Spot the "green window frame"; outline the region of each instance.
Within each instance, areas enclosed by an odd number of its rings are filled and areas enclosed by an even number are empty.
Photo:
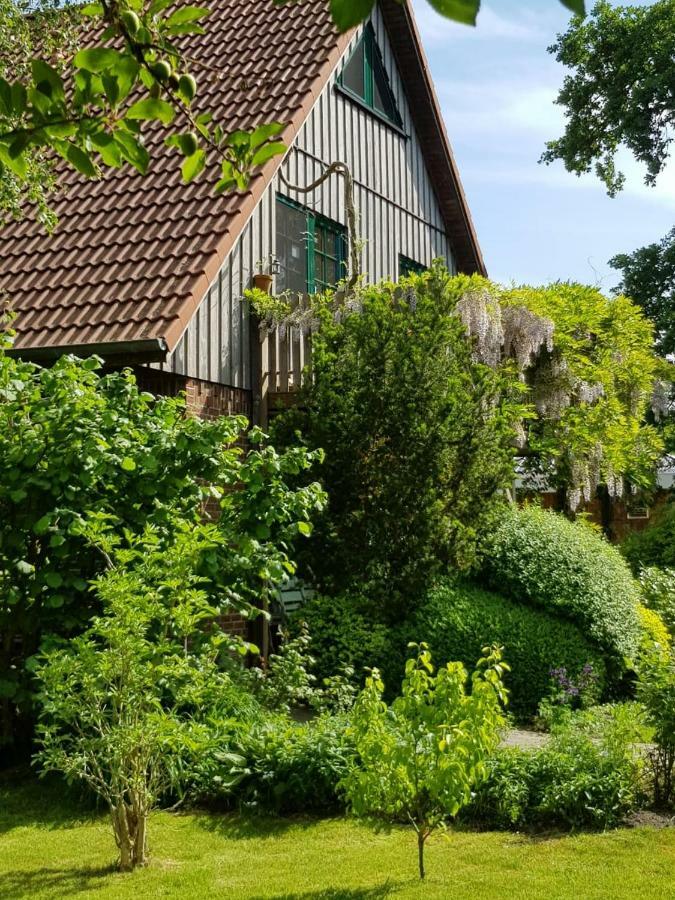
[[[338,78],[338,84],[343,91],[366,106],[379,117],[384,119],[398,128],[402,129],[402,121],[376,39],[372,25],[369,21],[365,27],[362,37],[345,64]]]
[[[303,290],[311,294],[334,287],[346,273],[346,230],[342,225],[282,195],[277,195],[277,256],[281,269],[281,289]],[[285,248],[290,239],[295,245],[304,244],[304,259],[291,264],[285,255]],[[297,234],[289,235],[287,225],[281,225],[288,217],[283,214],[289,210],[293,212]],[[299,283],[302,270],[297,262],[303,263],[305,282],[303,288]]]
[[[398,258],[399,278],[414,274],[422,274],[428,270],[428,267],[400,253]]]

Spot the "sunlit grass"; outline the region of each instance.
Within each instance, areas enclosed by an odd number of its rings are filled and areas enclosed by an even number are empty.
[[[416,876],[416,850],[413,835],[405,828],[377,834],[365,826],[343,818],[278,820],[201,813],[179,814],[160,812],[152,816],[150,831],[152,858],[148,868],[125,876],[114,871],[115,850],[106,817],[86,809],[57,786],[44,787],[31,779],[0,779],[0,898],[87,897],[143,900],[152,897],[199,898],[324,898],[328,900],[374,900],[381,897],[469,898],[479,900],[526,898],[604,900],[675,897],[675,829],[628,829],[605,833],[535,839],[522,835],[457,831],[431,841],[428,850],[428,877],[423,890]]]

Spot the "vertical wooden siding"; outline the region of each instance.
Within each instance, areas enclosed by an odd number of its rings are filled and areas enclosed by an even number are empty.
[[[353,175],[361,241],[361,268],[368,281],[397,277],[399,253],[427,266],[435,256],[444,258],[450,268],[454,269],[452,250],[444,230],[441,214],[412,124],[409,107],[380,12],[376,9],[371,19],[403,124],[403,135],[337,90],[336,81],[344,62],[358,39],[357,35],[315,105],[281,166],[285,178],[293,184],[307,185],[322,173],[326,165],[337,160],[347,163]],[[342,180],[335,175],[310,195],[289,191],[277,176],[266,192],[164,368],[175,373],[244,388],[251,387],[248,308],[242,297],[260,263],[275,252],[274,214],[276,193],[284,194],[346,226]],[[280,347],[278,337],[266,341],[263,358],[278,367],[279,354],[284,368],[281,379],[286,384],[287,356],[299,355],[297,336],[293,336]]]

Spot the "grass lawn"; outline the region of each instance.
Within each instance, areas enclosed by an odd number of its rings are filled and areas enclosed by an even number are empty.
[[[154,813],[150,828],[152,859],[149,868],[124,876],[114,870],[115,849],[105,816],[84,812],[57,786],[45,786],[27,777],[0,778],[0,899],[86,897],[142,900],[155,897],[196,898],[275,898],[287,900],[375,900],[379,898],[470,898],[474,900],[537,898],[573,900],[675,898],[675,828],[619,830],[611,833],[537,839],[511,834],[452,831],[448,839],[438,836],[428,846],[428,876],[423,890],[416,877],[416,851],[412,833],[404,828],[377,835],[363,825],[341,818],[318,820],[275,820],[204,814]]]

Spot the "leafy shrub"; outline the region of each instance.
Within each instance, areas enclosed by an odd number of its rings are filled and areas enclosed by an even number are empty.
[[[640,606],[638,612],[641,628],[640,651],[640,659],[653,652],[656,646],[667,652],[671,644],[671,637],[667,627],[657,612],[645,606]]]
[[[675,801],[675,656],[671,653],[655,652],[642,663],[638,681],[638,698],[645,708],[647,721],[653,727],[655,747],[650,754],[655,804],[660,805],[667,805]]]
[[[315,584],[327,592],[365,591],[396,617],[408,599],[422,592],[430,575],[451,561],[464,568],[474,560],[480,532],[490,526],[503,500],[499,489],[511,485],[513,474],[512,446],[516,425],[523,413],[521,386],[509,367],[493,369],[478,361],[455,306],[466,291],[484,289],[484,282],[450,277],[444,268],[436,264],[430,272],[397,285],[390,283],[364,287],[350,306],[335,317],[332,299],[325,307],[319,331],[313,336],[312,377],[305,382],[299,407],[278,418],[272,433],[275,443],[294,440],[298,430],[311,446],[325,449],[325,459],[319,473],[331,501],[302,554]]]
[[[321,716],[306,724],[299,724],[283,715],[269,716],[240,731],[227,743],[202,763],[202,771],[197,788],[193,795],[196,799],[218,800],[261,811],[284,813],[330,810],[342,804],[338,784],[347,774],[349,758],[354,751],[346,734],[346,719],[341,716]]]
[[[646,529],[629,534],[621,544],[621,551],[630,564],[634,572],[638,574],[642,568],[654,566],[660,568],[675,568],[675,504],[669,503],[657,512],[654,518]]]
[[[431,590],[419,610],[406,625],[399,646],[404,647],[408,641],[427,641],[438,664],[451,660],[460,660],[469,666],[480,654],[482,647],[496,642],[504,646],[504,657],[512,669],[504,678],[510,693],[509,709],[519,717],[533,716],[539,703],[551,688],[550,671],[552,667],[565,667],[571,675],[577,676],[588,662],[592,664],[594,672],[598,677],[597,688],[600,693],[605,683],[606,672],[602,656],[575,625],[546,612],[519,603],[471,584],[448,579]]]
[[[303,704],[311,704],[315,690],[314,685],[316,678],[309,670],[315,662],[309,651],[310,638],[305,625],[293,638],[281,632],[282,643],[278,653],[270,655],[267,670],[256,667],[248,670],[252,685],[262,704],[272,710],[289,712],[293,708]]]
[[[506,510],[500,525],[490,540],[481,576],[488,585],[513,599],[544,608],[559,618],[566,618],[579,626],[589,639],[618,659],[634,657],[638,647],[640,630],[637,611],[639,598],[638,587],[620,553],[596,531],[582,522],[571,523],[564,516],[535,506],[514,508]]]
[[[390,631],[377,617],[375,610],[360,598],[343,595],[337,597],[317,596],[309,601],[294,615],[291,625],[292,632],[297,634],[305,623],[309,634],[308,651],[314,661],[312,671],[321,685],[326,678],[333,678],[349,667],[353,670],[351,677],[356,685],[363,684],[365,668],[374,666],[383,668],[390,651],[391,642]]]
[[[632,748],[635,735],[634,721],[620,712],[597,719],[590,728],[588,718],[580,726],[575,716],[544,748],[528,751],[516,748],[502,748],[489,760],[487,777],[478,788],[467,817],[488,827],[509,828],[551,827],[577,828],[581,827],[602,828],[617,826],[642,800],[641,769],[637,752]]]
[[[675,634],[675,569],[671,568],[662,569],[653,566],[641,570],[639,579],[642,590],[642,595],[645,606],[657,613],[671,634]]]

